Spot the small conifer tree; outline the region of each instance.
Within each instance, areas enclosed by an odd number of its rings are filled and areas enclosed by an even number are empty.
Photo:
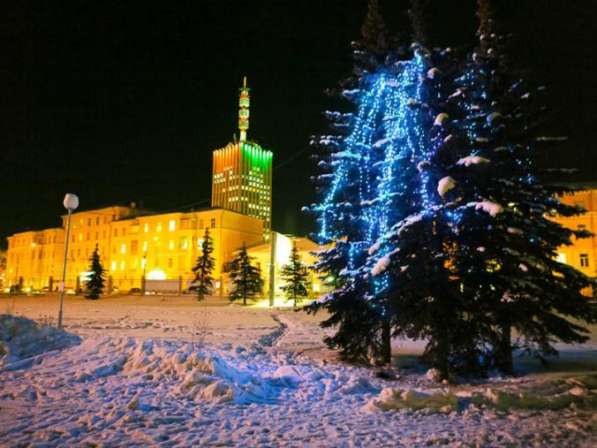
[[[105,279],[103,278],[104,269],[101,263],[97,244],[90,258],[90,275],[88,280],[85,285],[85,297],[88,299],[98,299],[103,292]]]
[[[204,296],[210,294],[213,288],[213,279],[212,275],[215,264],[215,260],[212,254],[214,250],[213,245],[213,241],[208,228],[206,228],[201,246],[201,254],[198,258],[196,263],[192,270],[196,274],[190,289],[195,291],[197,294],[197,300],[200,301],[204,299]]]
[[[243,305],[247,305],[247,300],[252,298],[256,295],[261,293],[263,288],[263,281],[261,277],[261,270],[259,266],[252,266],[252,259],[248,254],[245,244],[236,256],[230,263],[230,277],[233,284],[233,288],[230,294],[230,300],[234,301],[242,299]]]
[[[293,301],[293,305],[294,309],[308,294],[309,284],[309,273],[307,267],[302,261],[295,243],[293,246],[289,261],[289,263],[283,266],[281,272],[282,277],[286,283],[281,288],[284,292],[288,301]]]

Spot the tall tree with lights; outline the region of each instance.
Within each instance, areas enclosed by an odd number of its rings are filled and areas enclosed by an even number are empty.
[[[230,262],[230,271],[229,275],[233,284],[233,288],[230,294],[230,301],[242,300],[243,305],[247,305],[247,300],[251,299],[262,292],[263,284],[260,267],[252,265],[252,259],[248,254],[246,246],[243,246],[234,259]]]
[[[469,57],[450,99],[459,115],[462,155],[450,165],[448,174],[453,188],[445,195],[454,216],[455,231],[458,235],[456,255],[453,259],[452,271],[459,281],[462,294],[477,322],[478,343],[490,347],[488,363],[505,373],[512,373],[512,330],[519,334],[517,346],[540,356],[556,353],[551,342],[558,340],[569,343],[586,341],[585,329],[568,318],[594,323],[597,316],[579,291],[589,285],[589,278],[555,259],[558,246],[571,244],[571,237],[581,238],[589,235],[585,231],[566,229],[548,218],[555,215],[570,216],[583,212],[580,208],[562,204],[557,197],[569,188],[542,184],[538,176],[540,172],[532,163],[540,145],[549,139],[538,135],[538,127],[546,114],[540,98],[544,88],[532,89],[513,68],[504,50],[507,41],[495,17],[496,1],[478,0],[479,32],[479,46]]]
[[[105,279],[104,278],[104,269],[101,263],[98,246],[97,243],[90,259],[89,277],[85,285],[85,298],[94,300],[98,299],[103,292]]]
[[[323,173],[314,179],[322,201],[309,207],[316,214],[319,225],[318,240],[323,243],[333,243],[333,247],[321,253],[315,269],[334,278],[335,287],[333,291],[307,308],[312,313],[324,307],[331,315],[321,325],[336,328],[336,334],[326,339],[327,345],[339,349],[342,357],[347,360],[369,363],[371,357],[383,363],[389,362],[390,323],[388,310],[380,301],[372,302],[373,286],[364,269],[368,248],[381,229],[374,211],[378,207],[376,185],[384,153],[382,149],[384,132],[380,125],[384,112],[389,90],[386,81],[392,76],[377,75],[391,55],[389,37],[376,0],[370,0],[368,6],[368,12],[362,28],[362,38],[353,44],[354,71],[352,76],[340,83],[338,94],[342,100],[349,103],[348,111],[325,112],[334,134],[322,136],[311,141],[317,150],[318,166]]]
[[[202,301],[205,295],[210,294],[213,288],[213,279],[212,274],[215,267],[215,259],[212,254],[214,250],[213,245],[213,241],[208,228],[206,228],[201,245],[201,254],[198,258],[196,263],[192,270],[195,274],[195,277],[192,283],[191,289],[197,293],[197,300]]]
[[[417,137],[400,141],[401,148],[408,150],[409,179],[392,179],[393,189],[405,188],[405,193],[396,197],[405,213],[394,215],[386,233],[381,235],[369,251],[367,266],[374,281],[381,285],[393,313],[393,333],[428,341],[424,355],[431,365],[439,370],[442,377],[447,377],[456,370],[477,370],[476,340],[473,336],[467,305],[460,295],[457,280],[450,268],[454,251],[457,246],[452,211],[446,207],[444,197],[453,185],[448,173],[449,167],[459,152],[459,128],[453,118],[452,106],[448,100],[453,91],[459,61],[450,49],[428,49],[426,31],[430,5],[428,1],[414,0],[410,12],[415,40],[412,59],[402,62],[402,73],[412,73],[412,87],[408,88],[409,83],[401,83],[407,97],[408,108],[403,112],[403,120],[396,123],[401,132]]]
[[[308,296],[309,290],[309,273],[307,267],[302,261],[295,242],[292,249],[289,262],[282,267],[281,271],[281,275],[285,283],[281,288],[284,292],[288,300],[293,302],[293,307],[296,308],[299,303]]]
[[[433,205],[430,189],[435,189],[432,176],[424,168],[433,149],[429,144],[430,138],[441,139],[441,132],[432,131],[435,122],[439,121],[438,130],[444,129],[436,91],[445,84],[441,66],[451,59],[449,52],[430,52],[417,43],[408,52],[397,46],[380,46],[377,42],[389,42],[386,37],[372,38],[385,30],[376,2],[372,0],[362,33],[364,38],[355,47],[356,72],[359,76],[341,93],[353,101],[355,112],[350,114],[327,113],[338,132],[332,136],[325,136],[316,142],[325,149],[319,165],[326,172],[317,179],[322,185],[323,201],[310,208],[318,214],[320,226],[319,240],[334,241],[334,247],[322,253],[317,268],[324,272],[332,273],[336,279],[336,289],[308,309],[316,310],[324,306],[330,313],[330,318],[324,322],[324,326],[335,326],[338,332],[326,341],[333,347],[340,347],[343,358],[362,361],[374,360],[384,364],[390,362],[392,333],[397,331],[396,319],[399,313],[393,272],[385,270],[391,254],[397,250],[386,239],[394,223]],[[419,18],[419,12],[415,10],[414,17]]]

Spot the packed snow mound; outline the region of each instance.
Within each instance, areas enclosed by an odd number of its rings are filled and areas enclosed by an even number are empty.
[[[580,409],[591,410],[597,409],[597,373],[582,376],[547,380],[542,382],[528,384],[515,382],[495,387],[477,386],[466,386],[462,388],[447,388],[422,390],[418,389],[404,389],[384,388],[379,395],[368,401],[364,407],[365,411],[383,411],[407,409],[417,410],[424,409],[432,411],[448,413],[454,411],[462,410],[470,406],[495,409],[501,411],[524,410],[557,410],[572,407]]]
[[[5,314],[0,315],[0,367],[9,367],[20,368],[19,361],[50,351],[63,349],[81,343],[81,338],[77,336],[56,328],[48,326],[40,325],[33,320],[22,317]]]
[[[458,409],[458,398],[451,393],[440,391],[421,391],[414,389],[401,390],[401,389],[386,388],[381,391],[378,397],[371,400],[365,406],[365,410],[371,411],[380,410],[386,411],[390,410],[411,409],[415,410],[426,409],[444,412],[450,412]]]
[[[167,387],[176,397],[202,402],[246,404],[257,403],[273,404],[277,402],[282,389],[295,388],[303,379],[298,367],[285,365],[272,367],[252,366],[244,360],[249,354],[228,353],[214,349],[198,348],[192,344],[176,344],[170,341],[125,339],[106,339],[101,341],[99,352],[103,354],[97,361],[88,360],[74,376],[77,382],[91,382],[106,376],[118,375],[147,382],[152,387]]]

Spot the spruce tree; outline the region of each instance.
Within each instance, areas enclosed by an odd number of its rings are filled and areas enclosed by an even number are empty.
[[[341,93],[353,102],[355,112],[350,114],[327,113],[337,133],[316,140],[321,148],[319,166],[325,173],[316,179],[323,194],[322,202],[310,208],[317,213],[320,225],[319,242],[334,242],[334,247],[321,253],[316,269],[334,275],[336,287],[331,293],[308,307],[310,311],[325,307],[331,315],[322,325],[337,328],[336,334],[325,341],[332,347],[340,348],[343,359],[386,364],[391,360],[391,336],[399,331],[396,320],[399,314],[394,272],[381,268],[396,250],[395,243],[389,241],[393,225],[434,205],[432,193],[435,189],[433,176],[425,169],[433,149],[430,131],[442,110],[436,90],[449,77],[441,76],[450,57],[449,52],[428,50],[418,43],[407,51],[395,44],[390,48],[386,45],[382,53],[375,41],[387,42],[389,39],[371,39],[376,30],[385,30],[385,26],[377,24],[381,19],[376,2],[370,2],[368,16],[362,31],[364,37],[355,47],[355,73],[359,75]],[[413,10],[413,23],[423,23],[418,19],[424,7]],[[438,131],[436,141],[442,137]]]
[[[296,308],[301,301],[308,296],[309,286],[310,286],[308,269],[301,259],[295,242],[294,242],[288,265],[284,265],[281,270],[281,275],[285,283],[281,288],[284,292],[288,301],[293,301],[293,307]]]
[[[98,246],[97,243],[90,259],[90,266],[89,271],[90,273],[87,281],[85,285],[85,297],[88,299],[98,299],[103,292],[104,286],[104,269],[101,263]]]
[[[307,308],[310,313],[325,307],[330,316],[321,325],[336,328],[336,334],[325,339],[331,348],[339,348],[342,359],[367,363],[373,358],[385,363],[389,361],[388,351],[382,348],[389,346],[388,313],[383,299],[374,293],[374,287],[364,270],[368,249],[385,224],[379,221],[380,214],[395,213],[391,206],[392,197],[378,198],[377,180],[385,164],[388,179],[394,175],[389,165],[399,165],[398,160],[387,161],[385,147],[392,144],[390,137],[382,125],[387,104],[397,100],[393,97],[392,76],[378,73],[388,58],[396,59],[398,51],[390,48],[390,42],[376,0],[370,0],[367,16],[361,30],[362,38],[353,44],[354,74],[342,82],[336,92],[342,104],[340,111],[327,111],[326,115],[333,133],[312,140],[322,174],[313,179],[322,201],[308,208],[318,217],[319,229],[316,239],[321,243],[332,243],[334,247],[321,253],[315,268],[318,272],[333,277],[335,286],[333,291]],[[370,297],[378,298],[374,303]]]
[[[460,113],[459,122],[462,129],[462,155],[452,163],[449,174],[455,185],[448,198],[454,211],[454,222],[459,238],[453,269],[461,284],[462,293],[477,318],[478,344],[491,346],[487,363],[507,374],[513,372],[512,351],[512,332],[517,331],[519,347],[539,356],[556,354],[552,341],[559,340],[571,344],[586,341],[586,330],[572,320],[594,322],[597,316],[580,292],[590,281],[580,272],[555,260],[558,246],[571,244],[571,237],[581,238],[589,235],[584,231],[566,229],[549,219],[556,215],[569,216],[583,212],[580,208],[562,204],[557,197],[569,188],[541,183],[541,172],[533,163],[541,144],[550,139],[538,134],[540,125],[546,114],[541,98],[544,88],[532,88],[513,67],[505,51],[508,40],[499,28],[495,1],[478,0],[479,32],[479,46],[469,57],[452,99]]]
[[[231,262],[229,275],[233,284],[233,288],[230,294],[230,301],[242,300],[243,305],[247,305],[247,300],[253,298],[262,292],[263,288],[263,280],[261,276],[261,271],[260,266],[256,266],[252,265],[252,259],[248,254],[245,244],[236,256]]]
[[[212,274],[215,267],[215,260],[212,254],[214,250],[213,245],[213,241],[208,229],[206,227],[201,246],[201,254],[198,258],[196,263],[192,270],[196,274],[190,289],[196,291],[197,295],[197,300],[200,301],[204,299],[204,296],[210,294],[213,288],[213,279]]]

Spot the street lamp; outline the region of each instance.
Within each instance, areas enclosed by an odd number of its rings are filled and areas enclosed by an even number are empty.
[[[58,328],[62,328],[63,316],[63,305],[65,289],[65,285],[67,265],[68,248],[70,239],[70,224],[72,211],[76,210],[79,204],[79,200],[76,194],[68,193],[64,196],[63,205],[68,211],[66,227],[66,235],[64,256],[63,271],[60,293],[60,303],[58,319]]]

